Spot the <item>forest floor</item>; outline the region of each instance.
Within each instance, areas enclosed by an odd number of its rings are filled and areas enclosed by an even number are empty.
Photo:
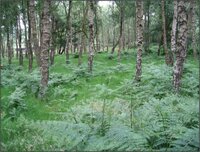
[[[40,80],[40,76],[39,71],[34,62],[34,69],[31,75],[28,72],[28,61],[24,58],[24,68],[18,66],[18,62],[15,58],[11,66],[6,65],[6,61],[3,61],[4,66],[1,72],[1,77],[2,124],[2,139],[1,143],[4,150],[15,151],[32,150],[117,150],[199,150],[198,122],[199,110],[198,112],[199,84],[198,61],[195,61],[192,56],[188,56],[185,65],[180,94],[175,94],[173,90],[172,81],[172,72],[173,68],[165,65],[164,56],[158,56],[154,54],[143,55],[142,68],[142,81],[138,83],[133,81],[135,73],[136,54],[135,50],[122,53],[122,59],[120,65],[117,61],[117,55],[115,54],[113,59],[108,59],[108,52],[96,53],[94,59],[93,74],[87,73],[87,54],[83,54],[83,64],[78,67],[78,58],[75,58],[76,55],[70,55],[70,65],[65,65],[65,55],[55,55],[55,65],[50,67],[49,86],[46,98],[41,102],[37,97]]]

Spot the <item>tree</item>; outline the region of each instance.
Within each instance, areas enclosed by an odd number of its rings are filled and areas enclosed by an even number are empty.
[[[32,67],[33,59],[33,55],[31,41],[32,41],[31,38],[31,24],[30,15],[31,17],[30,12],[31,14],[30,9],[30,1],[28,0],[27,3],[27,9],[28,23],[28,38],[27,43],[28,49],[27,47],[28,52],[29,64],[29,72],[32,72]]]
[[[144,25],[144,52],[146,52],[146,54],[149,50],[150,38],[149,38],[150,36],[149,35],[150,31],[149,33],[150,28],[149,30],[150,26],[150,8],[151,0],[144,1],[147,2],[143,5],[145,6],[144,12],[145,10],[144,16],[145,14]]]
[[[23,54],[21,45],[22,37],[22,30],[21,26],[20,21],[21,20],[19,16],[18,24],[19,28],[19,42],[18,40],[19,44],[19,65],[23,66]]]
[[[31,30],[31,41],[33,45],[33,49],[35,54],[38,67],[40,67],[40,55],[39,42],[37,38],[36,24],[35,13],[35,0],[30,0],[30,9],[29,7],[30,15],[30,20],[31,24],[30,22]]]
[[[42,36],[41,39],[42,39],[41,44],[41,60],[40,58],[41,64],[41,75],[42,75],[41,79],[40,88],[39,97],[43,98],[46,92],[47,87],[48,83],[49,71],[49,55],[48,50],[49,52],[50,38],[50,26],[51,26],[49,18],[50,18],[50,12],[49,14],[50,5],[51,1],[49,0],[44,0],[43,6],[42,17],[41,23],[42,21],[41,32],[42,32],[41,35]]]
[[[92,72],[93,65],[94,49],[94,4],[93,0],[91,0],[88,2],[89,6],[88,16],[89,24],[89,49],[88,64],[88,70],[91,74]]]
[[[180,0],[178,3],[178,30],[177,49],[175,53],[176,57],[176,59],[173,72],[173,82],[174,88],[176,92],[179,92],[181,78],[183,69],[183,65],[185,60],[186,55],[186,51],[187,33],[187,19],[186,4],[185,0]]]
[[[66,21],[67,22],[66,25],[66,34],[67,32],[66,39],[66,64],[69,64],[69,51],[71,38],[72,36],[71,35],[71,31],[70,33],[71,29],[71,14],[72,4],[72,0],[69,0],[69,4],[68,9]],[[64,3],[65,8],[66,10],[66,7]]]
[[[143,42],[143,29],[144,25],[143,20],[143,0],[136,0],[136,35],[137,51],[137,55],[136,68],[136,72],[135,79],[136,81],[140,81],[141,80],[142,68],[142,58]]]
[[[87,17],[86,19],[87,15],[87,9],[88,11],[87,6],[86,4],[86,7],[84,3],[86,2],[83,2],[82,5],[82,13],[81,28],[82,32],[81,33],[81,44],[80,48],[79,53],[78,65],[80,66],[82,63],[82,57],[83,49],[85,53],[86,51],[86,35],[85,37],[86,29],[86,23],[87,19],[86,21]]]
[[[173,65],[173,61],[171,55],[169,53],[167,46],[166,27],[165,11],[165,6],[164,8],[165,4],[165,0],[163,0],[161,1],[162,13],[162,21],[163,35],[163,44],[165,55],[165,61],[167,65]]]
[[[118,56],[118,62],[120,62],[121,58],[121,49],[123,44],[124,30],[124,1],[120,1],[120,5],[119,3],[120,7],[120,30],[119,41]]]
[[[191,0],[191,20],[192,24],[191,22],[191,28],[192,42],[193,54],[195,59],[197,59],[196,42],[196,37],[195,32],[196,34],[195,29],[196,29],[195,24],[196,24],[195,21],[195,0]]]
[[[114,44],[111,52],[111,54],[113,54],[115,49],[117,45],[119,45],[118,52],[118,62],[120,62],[121,56],[121,49],[123,44],[124,26],[124,12],[125,10],[124,1],[120,0],[121,1],[117,1],[116,3],[119,8],[120,14],[120,22],[119,33],[120,31],[119,37],[115,45]],[[115,35],[115,31],[113,31],[114,33]],[[114,10],[114,5],[113,8]],[[114,43],[114,40],[113,41]]]
[[[176,49],[176,36],[177,22],[177,4],[178,4],[177,0],[174,0],[174,8],[173,21],[172,25],[171,38],[171,50],[173,54],[175,53]]]
[[[27,16],[26,11],[26,7],[27,7],[25,2],[23,2],[27,0],[22,0],[22,13],[23,17],[22,15],[22,21],[24,25],[24,32],[25,40],[24,38],[25,42],[25,57],[28,58],[28,46],[27,31],[27,18],[26,14]]]

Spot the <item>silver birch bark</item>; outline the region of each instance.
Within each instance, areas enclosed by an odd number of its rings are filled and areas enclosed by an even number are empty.
[[[52,1],[48,0],[44,0],[43,12],[42,13],[42,18],[41,23],[42,21],[41,33],[42,31],[41,38],[41,60],[40,58],[41,66],[41,80],[39,96],[41,98],[43,98],[46,92],[48,83],[49,73],[49,58],[50,40],[50,25],[51,27],[50,20],[50,15],[49,11],[50,3]]]
[[[180,84],[183,68],[184,61],[186,56],[186,52],[187,34],[187,16],[185,0],[180,0],[178,3],[178,30],[177,49],[175,53],[176,57],[176,59],[173,72],[173,82],[174,88],[176,92],[179,92]]]
[[[136,81],[140,81],[141,80],[142,70],[142,58],[143,42],[143,29],[144,25],[143,20],[143,0],[137,0],[136,3],[136,37],[137,49],[137,53],[136,70],[135,79]]]
[[[92,73],[93,65],[94,49],[94,4],[93,0],[90,0],[88,4],[89,4],[88,18],[89,22],[89,34],[90,32],[89,36],[90,34],[89,39],[89,47],[88,62],[88,70],[91,74]]]

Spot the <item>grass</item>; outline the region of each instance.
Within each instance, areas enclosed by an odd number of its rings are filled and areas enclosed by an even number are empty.
[[[117,61],[117,54],[112,60],[108,59],[108,55],[106,52],[99,54],[97,53],[94,58],[94,63],[92,76],[87,74],[87,54],[83,54],[83,64],[78,68],[78,59],[73,57],[73,55],[70,56],[70,65],[65,65],[65,55],[55,55],[55,64],[49,68],[51,80],[53,84],[49,86],[46,99],[45,101],[40,101],[30,89],[29,87],[25,89],[26,93],[24,100],[26,107],[20,114],[28,121],[54,121],[52,120],[61,121],[65,120],[66,113],[71,113],[71,109],[81,106],[85,107],[91,104],[94,109],[94,107],[102,109],[102,103],[98,103],[93,104],[93,101],[102,101],[106,100],[106,105],[111,101],[116,102],[117,105],[112,105],[114,106],[128,108],[130,105],[130,100],[133,101],[132,108],[140,113],[145,104],[148,104],[152,101],[163,100],[164,102],[167,100],[177,100],[178,96],[173,98],[174,95],[172,85],[172,67],[166,67],[163,56],[158,56],[150,54],[143,56],[143,61],[142,65],[143,71],[141,83],[133,83],[135,72],[136,55],[135,50],[131,50],[130,52],[122,54],[122,59],[120,65]],[[185,65],[184,75],[182,81],[182,85],[180,97],[183,101],[187,97],[188,100],[198,101],[197,83],[198,81],[198,62],[189,56]],[[12,92],[16,90],[14,89],[22,85],[18,83],[19,86],[7,85],[1,86],[1,97],[3,108],[3,119],[5,124],[11,124],[13,130],[20,130],[18,125],[13,121],[6,122],[6,107],[9,102],[9,97]],[[3,133],[3,140],[4,146],[8,149],[12,149],[9,143],[12,142],[11,135],[7,132]],[[145,122],[142,122],[136,117],[132,119],[135,129],[145,128]],[[28,76],[24,80],[30,80],[28,72],[27,59],[25,59],[23,70],[18,72]],[[111,108],[106,116],[107,117],[115,113],[121,117],[119,109],[119,113]],[[81,110],[76,112],[73,117],[81,117]],[[13,59],[13,65],[16,69],[18,60]],[[129,120],[124,119],[121,123],[129,123]],[[121,113],[128,115],[127,109]],[[6,79],[3,74],[1,79]],[[83,114],[86,115],[87,107]],[[25,137],[19,136],[20,140]],[[7,61],[3,60],[5,66]],[[36,64],[34,61],[34,68],[36,68]],[[10,77],[14,81],[15,77]],[[13,138],[17,140],[17,136]]]

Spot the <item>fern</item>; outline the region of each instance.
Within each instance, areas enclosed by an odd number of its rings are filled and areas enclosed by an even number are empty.
[[[9,116],[9,117],[14,118],[18,116],[22,110],[26,109],[26,105],[24,99],[23,99],[25,95],[25,91],[20,88],[16,88],[15,90],[8,98],[9,101],[7,107],[7,112]]]
[[[177,138],[172,144],[174,147],[172,150],[187,151],[198,151],[200,150],[199,143],[199,128],[194,128],[190,129],[187,129],[185,133],[181,135],[180,134]]]

